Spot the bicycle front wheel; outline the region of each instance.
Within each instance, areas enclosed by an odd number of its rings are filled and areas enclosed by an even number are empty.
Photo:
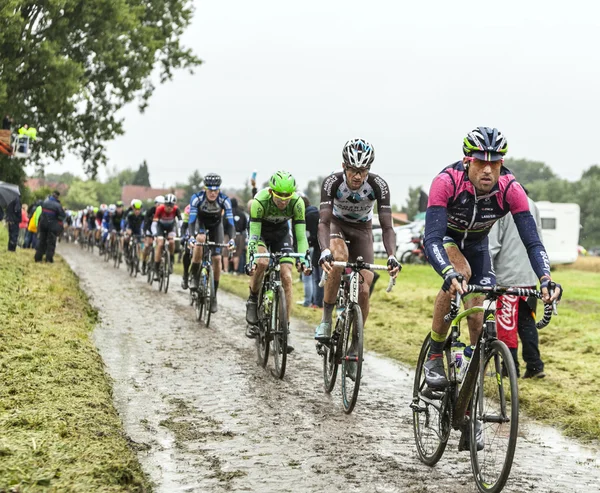
[[[211,315],[212,303],[214,296],[214,273],[211,264],[207,268],[207,273],[205,279],[206,284],[204,294],[204,319],[205,325],[208,329],[210,323]]]
[[[331,393],[335,385],[338,370],[339,360],[339,356],[342,352],[341,348],[343,327],[345,321],[345,317],[339,317],[336,322],[336,327],[329,342],[326,344],[324,343],[322,347],[323,355],[323,366],[324,388],[327,393]]]
[[[348,311],[346,320],[345,329],[343,332],[342,352],[342,399],[345,413],[350,414],[355,407],[359,391],[362,371],[363,353],[363,321],[362,312],[358,304],[354,304]]]
[[[418,456],[422,462],[429,466],[435,465],[441,458],[445,450],[450,430],[449,415],[447,411],[447,398],[444,392],[433,391],[427,387],[425,380],[424,365],[427,359],[430,345],[430,335],[427,335],[423,343],[415,371],[415,376],[413,388],[413,397],[411,405],[413,412],[413,427]]]
[[[519,408],[517,373],[510,350],[503,342],[496,340],[489,344],[477,382],[472,400],[470,416],[476,418],[469,421],[471,462],[478,491],[486,493],[496,493],[502,490],[510,474],[517,441]]]
[[[287,310],[285,294],[283,288],[279,287],[276,300],[276,304],[272,307],[275,312],[275,321],[272,333],[272,348],[274,364],[274,369],[273,373],[276,378],[283,379],[286,370],[287,354],[287,335],[288,331]]]

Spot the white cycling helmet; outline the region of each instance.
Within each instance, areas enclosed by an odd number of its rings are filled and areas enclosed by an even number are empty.
[[[116,205],[114,204],[110,204],[108,207],[108,212],[114,214],[116,211]]]
[[[352,139],[345,144],[342,154],[343,158],[343,163],[347,166],[358,168],[370,168],[374,160],[374,150],[372,145],[363,139]]]
[[[165,204],[172,205],[176,204],[177,203],[177,199],[175,195],[173,194],[167,194],[164,199]]]
[[[165,202],[165,197],[161,195],[155,197],[154,201],[156,205],[164,204]]]

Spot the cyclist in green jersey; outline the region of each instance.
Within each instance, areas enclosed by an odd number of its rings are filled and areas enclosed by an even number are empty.
[[[303,201],[296,192],[296,181],[290,173],[283,171],[278,171],[270,178],[269,187],[258,192],[254,198],[251,206],[250,217],[247,272],[251,277],[249,285],[250,295],[247,301],[246,320],[253,328],[258,322],[257,307],[259,291],[264,273],[268,266],[268,259],[260,259],[256,262],[250,263],[252,253],[262,253],[268,250],[272,252],[293,252],[293,242],[290,232],[289,222],[291,219],[293,232],[297,245],[297,253],[305,253],[308,249],[305,221],[305,206]],[[292,284],[292,268],[294,261],[290,258],[281,260],[281,277],[286,299],[287,307],[293,307]],[[308,259],[302,259],[298,266],[298,270],[306,275],[311,275],[311,270]],[[292,352],[293,348],[288,335],[288,352]],[[290,310],[288,308],[288,323]]]

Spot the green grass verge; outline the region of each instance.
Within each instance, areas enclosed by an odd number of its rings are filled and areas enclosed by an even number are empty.
[[[0,491],[23,492],[65,491],[74,492],[102,492],[149,491],[150,487],[131,448],[136,444],[129,443],[112,402],[110,381],[104,372],[103,363],[89,336],[97,321],[97,315],[80,289],[77,278],[62,259],[56,257],[55,264],[34,264],[32,250],[20,250],[15,254],[6,251],[7,237],[5,229],[0,227],[0,318],[3,322],[0,333]]]
[[[559,307],[559,316],[554,318],[550,326],[540,331],[540,348],[548,376],[542,380],[520,380],[520,403],[527,414],[546,423],[559,427],[568,435],[584,439],[600,439],[600,394],[596,383],[600,381],[600,305],[598,294],[600,290],[600,273],[583,271],[564,267],[553,276],[566,288],[566,295]],[[371,299],[371,310],[365,332],[365,344],[367,348],[410,365],[415,365],[422,342],[431,327],[433,304],[441,283],[439,276],[428,266],[406,265],[403,270],[393,291],[386,294],[387,276],[382,276]],[[220,287],[246,299],[248,292],[248,278],[244,276],[222,276]],[[316,325],[320,319],[321,311],[294,305],[292,315]],[[303,284],[299,282],[294,284],[295,300],[303,299]],[[521,372],[526,371],[521,358]]]

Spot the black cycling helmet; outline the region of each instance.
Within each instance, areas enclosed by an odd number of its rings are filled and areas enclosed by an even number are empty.
[[[463,155],[487,161],[498,161],[504,158],[508,148],[506,139],[503,135],[497,128],[483,127],[478,127],[467,134],[463,141]]]
[[[216,190],[220,188],[222,180],[220,176],[220,175],[213,173],[208,173],[204,178],[204,183],[205,187],[211,190]]]

